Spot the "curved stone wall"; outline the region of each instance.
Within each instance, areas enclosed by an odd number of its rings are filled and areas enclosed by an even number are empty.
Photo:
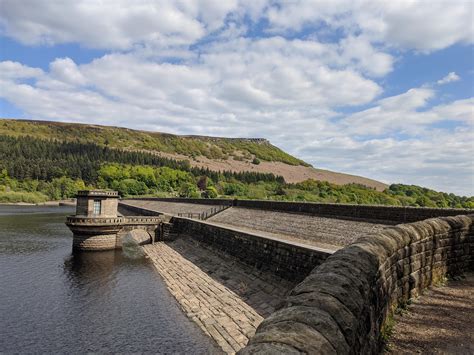
[[[73,240],[73,250],[88,251],[93,251],[112,250],[116,248],[116,232],[111,234],[88,235],[82,234],[78,234],[74,233]]]
[[[378,353],[383,349],[382,335],[385,322],[396,307],[405,304],[412,297],[419,294],[425,288],[442,280],[449,274],[458,274],[474,266],[474,215],[467,216],[443,217],[386,228],[375,237],[363,237],[353,244],[336,252],[292,290],[282,307],[262,322],[254,336],[239,354],[274,354],[281,353],[290,354],[302,352],[313,354],[345,354]]]
[[[137,245],[141,245],[148,244],[152,242],[152,238],[150,234],[145,230],[139,229],[134,229],[127,233],[122,240],[122,246],[126,245],[128,243],[132,243]]]

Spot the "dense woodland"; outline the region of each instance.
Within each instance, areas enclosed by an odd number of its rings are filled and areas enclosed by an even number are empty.
[[[116,190],[123,196],[179,196],[183,197],[272,199],[279,200],[371,204],[440,207],[474,208],[474,198],[460,197],[453,194],[447,194],[416,186],[394,184],[382,193],[361,185],[351,184],[340,186],[321,181],[309,180],[296,184],[287,184],[281,176],[251,172],[234,173],[230,172],[217,172],[190,166],[189,161],[179,161],[162,157],[151,153],[127,151],[89,143],[78,143],[39,139],[27,136],[12,137],[0,134],[0,202],[39,202],[73,197],[78,190],[89,188],[108,188]]]

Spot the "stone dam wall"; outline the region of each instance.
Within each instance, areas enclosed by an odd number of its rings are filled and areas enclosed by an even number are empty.
[[[391,224],[407,223],[419,221],[430,218],[472,214],[474,210],[470,209],[435,208],[415,207],[385,206],[342,204],[276,201],[262,200],[200,199],[172,198],[141,198],[141,200],[204,204],[215,205],[231,205],[235,207],[251,208],[275,211],[306,214],[343,219],[360,220]]]
[[[227,253],[260,270],[269,271],[285,279],[299,282],[305,278],[316,266],[321,264],[333,252],[327,250],[262,236],[258,236],[258,232],[252,233],[242,231],[229,227],[225,227],[207,222],[180,217],[172,217],[170,234],[173,238],[180,237],[191,238],[212,248]]]
[[[383,338],[385,322],[396,308],[405,305],[410,298],[419,294],[427,287],[441,281],[448,275],[455,275],[474,267],[474,214],[461,216],[434,218],[417,222],[389,227],[374,235],[365,237],[333,254],[292,290],[281,308],[272,314],[262,322],[246,347],[239,351],[239,355],[256,354],[300,353],[317,354],[379,354],[383,348]]]

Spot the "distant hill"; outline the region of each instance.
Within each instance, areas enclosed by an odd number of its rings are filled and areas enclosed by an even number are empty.
[[[67,142],[92,143],[111,148],[152,153],[167,158],[178,160],[188,160],[192,167],[205,168],[216,171],[271,173],[281,176],[289,183],[297,183],[309,179],[324,181],[339,185],[354,183],[359,184],[381,191],[389,187],[385,184],[368,178],[314,168],[309,164],[285,152],[272,144],[268,140],[261,138],[231,138],[200,136],[183,136],[157,132],[142,131],[125,128],[106,126],[45,121],[2,119],[0,123],[0,135],[19,137],[29,136],[34,138]]]

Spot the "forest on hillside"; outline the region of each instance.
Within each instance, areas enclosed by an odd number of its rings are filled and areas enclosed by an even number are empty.
[[[81,189],[103,188],[118,190],[121,196],[178,196],[183,197],[269,199],[278,200],[411,206],[474,208],[474,198],[439,192],[413,185],[394,184],[382,192],[358,184],[336,185],[322,181],[309,180],[295,184],[287,184],[282,177],[269,174],[250,172],[237,173],[225,171],[217,172],[190,166],[189,161],[179,161],[144,152],[133,152],[90,143],[69,142],[25,136],[13,137],[0,134],[0,202],[30,202],[34,203],[52,200],[71,198]]]
[[[227,159],[246,160],[250,161],[255,158],[263,161],[280,162],[291,165],[299,165],[310,166],[305,162],[294,157],[263,139],[227,138],[196,136],[180,136],[166,133],[141,131],[118,127],[78,124],[59,122],[20,120],[1,120],[0,125],[0,135],[5,135],[13,137],[30,137],[38,139],[66,142],[91,143],[103,147],[128,150],[137,150],[178,154],[193,158],[197,156],[202,156],[212,159]]]

